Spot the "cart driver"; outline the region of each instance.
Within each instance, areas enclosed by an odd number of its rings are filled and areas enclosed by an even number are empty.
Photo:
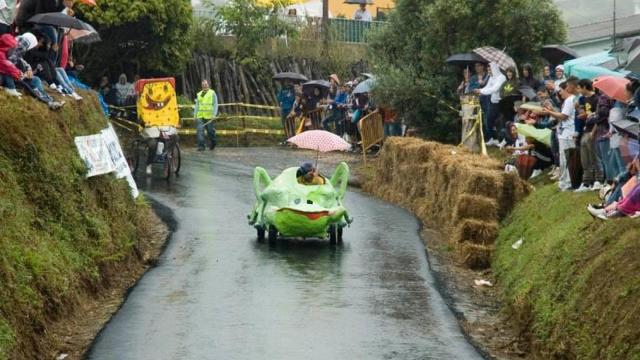
[[[172,126],[154,126],[150,127],[146,127],[142,133],[142,136],[145,140],[148,147],[148,151],[146,165],[146,175],[152,175],[152,165],[155,161],[157,156],[166,152],[176,144],[178,136],[178,133],[176,128]],[[161,133],[164,133],[164,136],[168,136],[168,140],[166,140],[159,146]]]
[[[299,168],[296,175],[298,183],[305,185],[323,185],[327,182],[324,177],[318,174],[317,169],[313,165],[313,164],[309,162],[304,162]]]

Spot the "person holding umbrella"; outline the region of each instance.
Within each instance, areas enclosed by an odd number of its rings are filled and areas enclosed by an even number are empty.
[[[310,162],[306,162],[301,165],[297,171],[296,175],[298,183],[304,185],[323,185],[326,183],[326,179],[320,175],[314,165]]]
[[[359,8],[354,14],[353,19],[359,21],[363,21],[370,22],[373,20],[371,15],[366,8],[367,2],[364,0],[359,4]]]
[[[495,134],[495,123],[500,113],[500,91],[507,78],[502,73],[497,63],[491,61],[489,69],[489,79],[486,86],[481,89],[476,89],[475,93],[479,95],[490,95],[490,102],[487,115],[484,132],[485,140],[487,145],[499,145],[498,141],[494,138]]]
[[[457,92],[459,96],[463,96],[469,93],[470,89],[470,85],[471,75],[470,69],[468,67],[463,69],[463,79],[461,83],[459,85],[457,89]]]
[[[283,129],[285,128],[286,120],[288,116],[289,116],[293,109],[296,98],[295,90],[292,82],[288,79],[283,79],[281,87],[277,94],[277,98],[280,108],[281,116],[281,122]],[[282,143],[283,145],[287,143],[285,138]]]

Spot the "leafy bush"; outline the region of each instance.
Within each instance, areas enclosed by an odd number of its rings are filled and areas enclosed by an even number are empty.
[[[380,75],[376,101],[394,106],[404,119],[420,130],[422,134],[431,139],[449,142],[457,141],[459,136],[456,130],[459,122],[457,114],[440,103],[454,104],[458,102],[455,92],[459,70],[445,64],[445,59],[454,53],[468,52],[477,47],[489,45],[506,50],[517,62],[535,60],[542,44],[562,42],[565,36],[565,26],[552,0],[504,0],[488,1],[466,0],[397,0],[396,9],[390,13],[388,24],[371,37],[370,51],[375,73]]]

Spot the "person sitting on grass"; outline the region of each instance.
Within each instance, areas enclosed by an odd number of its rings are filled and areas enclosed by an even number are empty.
[[[18,69],[15,66],[9,59],[9,54],[17,45],[16,39],[10,34],[3,34],[0,38],[0,85],[4,87],[6,94],[19,98],[23,95],[16,90],[15,81],[20,80],[23,76],[22,72]]]
[[[605,188],[602,196],[604,202],[600,204],[590,204],[589,207],[595,209],[602,209],[612,204],[613,203],[621,200],[628,196],[628,195],[638,183],[640,179],[640,158],[636,157],[632,162],[627,165],[627,170],[616,177],[612,187],[608,187],[609,191]]]
[[[599,219],[604,220],[621,217],[631,217],[633,218],[640,217],[640,184],[636,184],[630,193],[620,201],[615,201],[608,206],[602,209],[596,209],[592,207],[588,207],[587,209],[592,216]]]
[[[58,102],[46,93],[43,87],[42,82],[38,76],[35,76],[29,64],[23,59],[23,55],[32,49],[37,45],[37,39],[32,33],[25,33],[15,38],[9,34],[2,35],[10,36],[16,44],[9,52],[8,62],[4,64],[9,66],[14,76],[15,81],[32,96],[45,103],[53,110],[61,108],[66,102]]]
[[[301,165],[296,174],[297,180],[299,184],[306,185],[323,185],[327,182],[324,177],[318,174],[317,170],[312,163],[306,162]]]

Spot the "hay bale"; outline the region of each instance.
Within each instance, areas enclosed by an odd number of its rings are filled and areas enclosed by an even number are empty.
[[[493,251],[493,247],[474,244],[465,243],[458,246],[458,250],[459,258],[461,262],[465,267],[476,270],[481,270],[489,268],[491,265],[491,258]]]
[[[498,214],[498,205],[496,199],[494,199],[479,195],[465,194],[461,194],[458,198],[458,202],[455,208],[454,215],[454,219],[460,220],[467,219],[473,219],[489,221],[496,221]]]
[[[497,221],[485,221],[473,219],[464,219],[456,224],[456,230],[453,239],[454,240],[459,243],[472,243],[478,245],[489,245],[494,243],[497,237],[499,228]]]
[[[363,185],[364,190],[410,210],[424,223],[449,235],[450,242],[456,244],[462,263],[471,268],[485,268],[489,266],[493,243],[497,237],[499,220],[509,212],[516,202],[528,193],[528,186],[514,174],[504,174],[500,161],[484,156],[474,154],[463,148],[412,138],[390,137],[385,143],[378,158],[375,163],[376,169]]]

